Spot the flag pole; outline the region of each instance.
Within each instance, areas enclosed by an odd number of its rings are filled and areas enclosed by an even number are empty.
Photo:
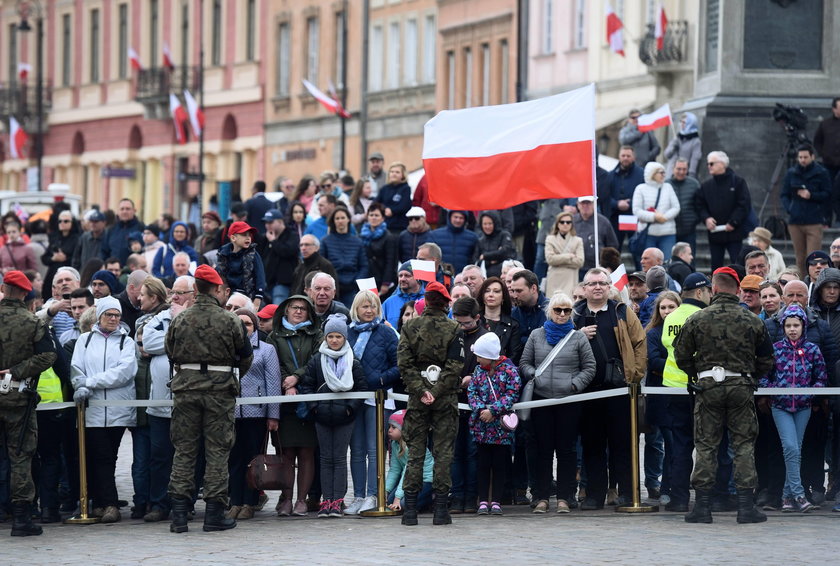
[[[348,41],[347,37],[348,29],[348,19],[349,15],[348,10],[348,0],[343,0],[342,11],[342,39],[343,43],[342,50],[342,56],[341,91],[340,98],[342,109],[347,109],[347,66],[348,58],[347,51]],[[340,170],[345,171],[346,151],[346,118],[340,114],[341,122],[341,147]]]

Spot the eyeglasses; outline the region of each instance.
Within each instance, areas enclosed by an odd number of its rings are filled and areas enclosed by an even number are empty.
[[[328,189],[333,187],[333,184],[331,183],[325,183],[320,185],[320,188],[324,189]]]
[[[554,313],[554,314],[561,315],[567,315],[571,314],[572,310],[572,308],[566,308],[556,307],[552,309]]]
[[[194,291],[192,290],[187,290],[185,291],[171,291],[172,294],[180,296],[188,295],[189,294],[194,293]]]
[[[561,220],[557,222],[558,225],[562,224],[563,225],[571,225],[573,221],[569,220]]]
[[[300,242],[299,247],[310,247],[316,245],[312,243],[301,243]]]
[[[607,287],[610,286],[610,283],[603,281],[592,281],[584,283],[584,286],[591,287],[599,286],[603,287]]]
[[[408,221],[418,221],[422,219],[422,217],[409,217]]]
[[[629,117],[631,120],[635,120],[638,119],[640,115],[633,115]]]
[[[710,167],[715,165],[718,162],[708,162],[707,165],[708,166]]]
[[[59,218],[58,223],[70,223],[73,221],[70,219],[60,219]]]
[[[840,245],[832,245],[831,244],[830,249],[835,250],[840,250]]]
[[[121,313],[115,313],[107,312],[102,314],[102,316],[113,319],[117,319],[121,318]]]
[[[302,312],[306,311],[307,307],[305,306],[295,305],[291,305],[287,307],[287,310]]]

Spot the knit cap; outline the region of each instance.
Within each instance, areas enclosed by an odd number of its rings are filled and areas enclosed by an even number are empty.
[[[347,319],[345,315],[340,313],[329,315],[324,326],[324,336],[334,332],[341,334],[346,339],[348,334],[347,325]]]
[[[110,310],[116,310],[122,313],[121,302],[113,296],[107,296],[101,298],[96,301],[96,316],[98,321],[101,318],[102,314]]]
[[[404,410],[399,410],[393,413],[389,418],[388,424],[402,431],[406,410],[402,409]]]

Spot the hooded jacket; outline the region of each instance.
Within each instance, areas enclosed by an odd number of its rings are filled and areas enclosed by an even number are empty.
[[[456,273],[460,271],[472,261],[478,236],[467,228],[467,222],[461,228],[456,228],[447,222],[447,225],[432,231],[430,235],[429,241],[437,244],[441,249],[443,262],[451,263]],[[451,210],[449,214],[450,218],[453,213],[458,212],[468,217],[469,212],[465,211]]]
[[[683,116],[685,117],[685,124],[681,128],[678,134],[669,143],[665,151],[665,156],[668,160],[666,171],[666,176],[670,177],[673,171],[676,161],[681,158],[688,161],[689,175],[696,178],[698,166],[702,160],[702,155],[701,142],[697,126],[697,120],[696,115],[690,112],[686,112]]]
[[[822,287],[828,283],[834,283],[840,285],[840,269],[834,268],[826,268],[820,274],[811,293],[812,302],[811,306],[815,311],[820,319],[826,322],[830,327],[835,343],[840,344],[840,300],[832,305],[827,305],[822,302],[821,297]]]
[[[816,310],[809,307],[804,309],[808,317],[804,334],[804,338],[818,347],[824,359],[828,376],[831,383],[835,383],[835,373],[834,368],[840,354],[836,340],[828,322],[819,318]],[[773,344],[785,338],[782,319],[786,308],[782,307],[775,315],[763,321]]]
[[[163,247],[158,250],[153,263],[151,275],[161,278],[168,278],[174,275],[172,264],[175,254],[179,252],[184,252],[188,254],[191,261],[199,262],[198,255],[189,243],[188,237],[181,241],[174,240],[173,232],[176,226],[181,226],[185,228],[189,234],[189,229],[186,223],[179,221],[172,224],[168,233],[168,243]]]
[[[595,375],[596,361],[590,345],[584,334],[578,331],[573,331],[574,333],[563,348],[556,356],[534,384],[534,394],[542,399],[561,398],[584,391],[591,383]],[[547,342],[544,326],[533,331],[527,341],[520,362],[520,371],[524,383],[535,378],[535,371],[555,347]]]
[[[426,223],[422,232],[412,232],[408,229],[404,230],[399,234],[398,247],[398,253],[400,264],[416,258],[419,247],[430,240],[431,234],[431,230]]]
[[[637,186],[632,199],[632,212],[639,219],[638,232],[647,228],[649,236],[664,236],[676,234],[676,226],[675,219],[680,211],[680,205],[672,186],[668,183],[657,183],[652,176],[662,168],[661,164],[653,162],[645,165],[644,176],[645,182]],[[663,223],[655,223],[655,213],[651,210],[654,208],[668,220]],[[660,196],[657,204],[657,195]]]
[[[487,277],[501,276],[502,261],[516,258],[517,254],[511,235],[508,231],[501,229],[500,216],[494,211],[487,211],[482,213],[478,221],[480,227],[484,218],[488,218],[493,224],[493,231],[488,235],[482,230],[474,249],[472,263],[477,264],[481,263],[479,257],[483,255]]]
[[[100,250],[101,258],[104,260],[112,256],[120,259],[121,265],[125,265],[127,258],[130,253],[130,249],[128,241],[129,234],[139,231],[143,233],[145,226],[136,216],[128,221],[117,220],[115,224],[106,231],[104,237]]]

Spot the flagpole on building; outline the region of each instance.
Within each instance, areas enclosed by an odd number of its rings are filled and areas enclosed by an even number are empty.
[[[370,0],[363,0],[362,31],[362,49],[360,99],[359,130],[360,140],[360,158],[361,162],[360,166],[359,179],[366,173],[368,148],[367,129],[368,109],[367,94],[368,90],[369,48],[369,4]]]
[[[348,61],[347,52],[348,40],[347,36],[348,30],[348,20],[349,16],[348,9],[348,0],[343,0],[342,13],[342,42],[343,40],[342,53],[341,94],[340,92],[342,108],[347,109],[347,65]],[[346,124],[347,118],[340,114],[341,120],[340,164],[340,170],[346,171]]]
[[[204,33],[203,25],[204,21],[204,1],[200,0],[199,5],[199,62],[197,70],[198,76],[198,88],[199,100],[198,98],[199,111],[203,113],[204,109],[204,85],[203,78],[204,56],[204,45],[203,41]],[[199,218],[203,213],[203,194],[204,172],[203,158],[204,156],[204,143],[205,129],[203,126],[200,131],[199,138],[198,173],[198,206]]]

